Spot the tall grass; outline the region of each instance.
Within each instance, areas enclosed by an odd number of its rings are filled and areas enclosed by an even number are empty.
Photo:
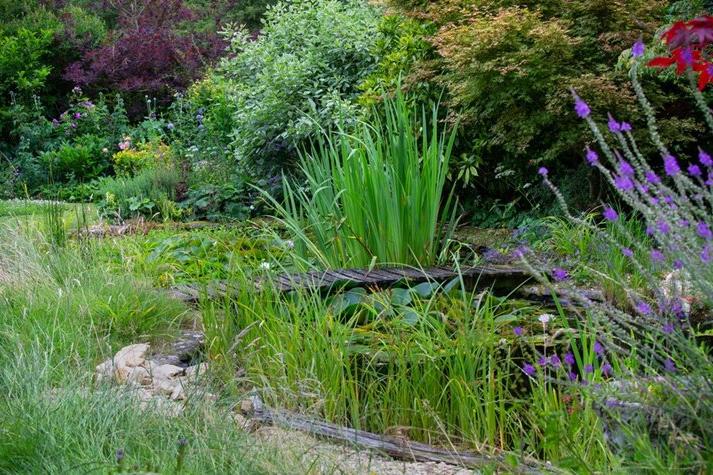
[[[329,299],[303,290],[284,295],[269,288],[254,292],[247,278],[235,283],[239,290],[224,306],[208,305],[203,313],[210,353],[215,362],[225,361],[230,375],[236,365],[246,370],[245,387],[259,387],[270,405],[292,409],[358,428],[385,434],[404,429],[409,438],[450,447],[513,451],[525,456],[546,454],[541,438],[531,434],[552,433],[553,417],[538,418],[544,404],[533,400],[520,367],[523,355],[510,329],[514,322],[530,320],[535,308],[510,303],[487,294],[477,295],[459,290],[437,290],[429,296],[417,297],[423,289],[399,289],[370,295],[355,290]],[[568,417],[564,409],[557,412],[563,432],[587,434],[586,444],[598,437],[599,448],[604,446],[596,417],[589,407],[581,417]],[[574,440],[546,452],[550,459],[564,459],[573,454],[591,454],[586,463],[600,467],[607,463],[602,450],[591,450]]]
[[[420,115],[408,105],[400,93],[395,98],[384,100],[383,120],[375,119],[374,125],[361,123],[352,135],[342,131],[332,135],[327,135],[315,144],[312,152],[301,156],[301,169],[306,181],[304,186],[284,180],[284,206],[270,198],[280,220],[294,237],[297,252],[306,259],[312,259],[325,268],[364,267],[376,262],[421,265],[432,264],[437,258],[446,234],[445,221],[453,222],[451,196],[443,194],[455,132],[438,131],[437,107],[433,107],[429,118],[424,110]]]

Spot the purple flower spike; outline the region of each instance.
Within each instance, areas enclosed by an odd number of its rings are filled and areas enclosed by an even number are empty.
[[[639,302],[636,306],[637,311],[643,315],[649,315],[652,313],[652,309],[650,305],[645,302],[641,301],[643,302]]]
[[[702,165],[710,167],[713,166],[713,159],[708,153],[703,150],[699,148],[699,160]]]
[[[664,324],[662,330],[665,334],[669,334],[673,333],[674,329],[674,326],[672,322],[668,322]]]
[[[538,174],[544,177],[546,177],[548,174],[548,169],[545,167],[540,167],[538,171]]]
[[[705,239],[709,240],[713,239],[713,233],[707,223],[703,222],[699,222],[697,225],[697,232],[699,236]]]
[[[621,249],[622,254],[627,257],[629,258],[633,258],[634,256],[634,251],[629,248],[624,247],[624,248]]]
[[[564,356],[564,361],[568,366],[572,366],[575,364],[575,360],[574,356],[572,352],[567,352]]]
[[[539,366],[544,367],[548,365],[549,359],[543,356],[539,358],[538,363]]]
[[[650,251],[650,257],[653,262],[655,262],[659,263],[665,261],[665,256],[660,250],[654,249]]]
[[[644,55],[645,49],[645,45],[642,40],[643,39],[640,39],[636,41],[632,47],[631,51],[632,57],[637,58],[638,58]]]
[[[616,121],[613,116],[609,113],[608,116],[609,118],[608,123],[608,127],[611,132],[616,133],[620,133],[622,129],[622,128],[621,124]]]
[[[522,369],[525,374],[531,377],[535,375],[536,374],[536,370],[534,366],[533,365],[529,363],[525,363]]]
[[[667,358],[664,364],[664,367],[666,371],[671,372],[675,372],[676,370],[676,366],[672,359],[668,358]]]
[[[565,280],[569,278],[569,274],[568,273],[565,269],[557,267],[555,267],[552,271],[552,275],[555,281],[560,282]]]
[[[580,98],[573,90],[572,92],[575,99],[575,111],[579,117],[583,119],[587,118],[591,114],[591,110],[587,103]]]
[[[634,189],[634,183],[629,177],[625,176],[616,176],[614,179],[615,184],[618,189],[622,191],[630,191]]]
[[[628,177],[633,177],[635,173],[635,171],[633,167],[627,161],[623,160],[622,159],[619,163],[619,171],[621,175]]]
[[[561,361],[559,357],[555,354],[550,357],[550,364],[555,368],[559,368],[561,365]]]
[[[584,371],[587,373],[591,373],[595,370],[594,369],[592,364],[587,364],[586,366],[585,364]]]
[[[679,270],[683,269],[684,265],[683,261],[679,260],[681,259],[675,259],[673,263],[673,267],[675,270]]]
[[[578,378],[577,374],[575,372],[571,371],[570,371],[568,376],[570,381],[576,381]]]
[[[671,155],[666,155],[664,158],[664,170],[668,176],[675,176],[680,172],[680,168],[677,161],[675,157]]]
[[[652,184],[657,184],[661,182],[660,178],[658,176],[655,172],[651,171],[647,171],[649,172],[646,172],[645,177],[647,181],[648,182]]]
[[[624,132],[631,132],[632,128],[631,124],[627,122],[622,122],[621,125],[621,131]]]
[[[586,159],[588,163],[592,166],[597,165],[595,164],[599,162],[599,157],[595,150],[590,149],[592,148],[587,147]]]
[[[604,352],[604,347],[599,341],[595,341],[594,348],[595,353],[600,356],[602,356]]]
[[[608,376],[610,376],[612,372],[613,369],[610,363],[604,363],[601,367],[601,371],[603,375]]]
[[[611,222],[615,222],[618,218],[618,214],[613,208],[609,207],[607,207],[602,214],[605,219]]]
[[[710,245],[706,245],[703,249],[700,255],[700,258],[702,262],[706,264],[710,263],[713,257],[712,254],[712,250]]]
[[[660,220],[656,223],[657,230],[662,234],[668,234],[670,231],[670,227],[669,225],[666,221]]]
[[[702,174],[701,168],[698,165],[692,164],[688,166],[688,173],[692,176],[696,177],[700,177]]]
[[[513,333],[517,336],[520,337],[523,335],[523,328],[519,326],[518,326],[513,329]]]

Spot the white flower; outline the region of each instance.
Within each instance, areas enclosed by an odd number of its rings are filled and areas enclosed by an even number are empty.
[[[260,265],[259,267],[264,270],[269,270],[271,267],[270,263],[265,261],[263,261]]]
[[[294,241],[290,240],[286,240],[285,243],[286,247],[290,249],[293,249],[295,246]]]
[[[538,320],[544,325],[548,325],[546,324],[550,322],[550,320],[554,319],[554,315],[545,313],[538,317]]]

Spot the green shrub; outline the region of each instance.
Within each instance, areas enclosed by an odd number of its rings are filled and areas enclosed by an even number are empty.
[[[293,235],[296,251],[307,259],[316,259],[319,265],[330,268],[366,267],[375,262],[391,264],[430,265],[436,261],[444,241],[443,216],[449,219],[450,197],[442,197],[453,143],[453,134],[440,133],[435,125],[429,127],[425,110],[422,115],[408,106],[403,96],[399,93],[395,100],[387,99],[383,104],[384,121],[373,126],[363,122],[352,135],[343,132],[319,141],[313,153],[302,157],[301,167],[307,183],[304,189],[285,180],[284,185],[285,207],[272,200],[280,220]],[[432,125],[437,123],[437,109],[434,105],[430,119]]]
[[[377,64],[370,51],[376,39],[379,12],[359,1],[313,0],[290,0],[276,5],[267,11],[261,37],[250,42],[245,34],[235,33],[231,41],[232,57],[221,64],[220,72],[231,81],[231,96],[235,109],[233,138],[237,158],[245,167],[259,172],[263,176],[294,164],[298,150],[319,134],[321,129],[352,122],[357,114],[355,101],[359,94],[358,86]]]
[[[108,144],[104,138],[93,135],[85,135],[76,138],[75,143],[65,143],[55,150],[43,153],[40,157],[41,162],[49,172],[50,181],[56,180],[61,182],[76,181],[89,181],[102,175],[111,166],[107,150]]]
[[[173,167],[163,167],[149,168],[144,170],[132,177],[112,177],[103,179],[99,183],[99,195],[102,199],[99,203],[99,211],[104,216],[117,221],[141,216],[151,218],[159,216],[165,219],[172,219],[180,217],[183,212],[175,206],[176,190],[181,180],[180,173]]]
[[[461,127],[454,150],[452,178],[471,178],[475,172],[481,177],[477,184],[480,192],[489,196],[511,199],[513,187],[528,195],[528,201],[543,197],[529,196],[531,179],[537,164],[550,163],[554,173],[569,174],[579,163],[576,158],[587,143],[582,137],[583,128],[567,105],[569,88],[573,87],[589,98],[594,110],[612,112],[615,116],[634,115],[635,99],[627,84],[628,54],[620,54],[640,36],[650,38],[667,18],[667,1],[602,2],[597,0],[559,0],[515,2],[508,0],[443,0],[432,2],[392,0],[392,4],[427,27],[435,27],[436,33],[425,38],[437,51],[436,55],[416,59],[403,82],[429,83],[431,88],[444,90],[450,119],[460,119]],[[670,111],[664,131],[673,148],[679,150],[692,146],[696,131],[701,127],[690,119],[690,108],[681,104],[684,96],[680,80],[648,77],[655,91],[654,106]],[[639,124],[633,124],[636,131],[640,130]]]

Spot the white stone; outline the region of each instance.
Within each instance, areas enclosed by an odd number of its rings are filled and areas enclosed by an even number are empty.
[[[135,367],[143,365],[146,360],[146,355],[150,347],[148,344],[133,344],[125,347],[118,351],[114,357],[114,364],[117,368],[128,367]]]

